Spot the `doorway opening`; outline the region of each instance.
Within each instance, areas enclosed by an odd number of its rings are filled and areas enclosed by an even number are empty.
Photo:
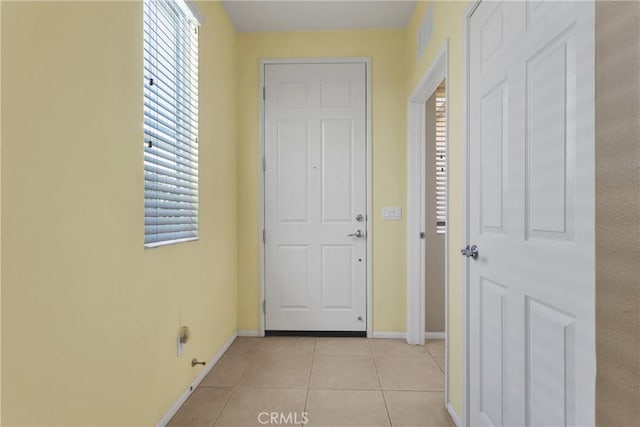
[[[439,362],[445,374],[445,404],[453,419],[457,419],[449,398],[448,374],[449,340],[448,304],[449,296],[448,272],[449,268],[448,203],[446,196],[448,178],[447,137],[448,112],[447,107],[448,96],[446,84],[448,80],[448,44],[446,41],[417,85],[408,102],[407,216],[407,343],[414,345],[424,345],[426,337],[438,339],[433,345],[439,348]],[[434,250],[442,258],[439,262],[441,275],[440,285],[435,298],[427,288],[427,260],[431,261]],[[435,311],[430,307],[432,300],[441,313],[438,317],[443,323],[434,325],[428,320]],[[429,251],[428,245],[439,240],[442,243]],[[426,137],[429,128],[432,141],[428,144]],[[428,194],[432,194],[432,201],[428,201]],[[428,189],[428,175],[430,184]]]
[[[426,248],[425,253],[425,339],[445,340],[445,299],[446,267],[445,262],[447,221],[447,119],[446,80],[443,80],[425,104],[425,188],[425,222],[424,227]]]

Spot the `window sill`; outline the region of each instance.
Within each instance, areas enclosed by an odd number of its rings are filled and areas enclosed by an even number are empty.
[[[160,247],[164,246],[175,245],[181,243],[193,241],[198,241],[200,237],[189,237],[191,238],[187,238],[164,241],[146,244],[144,245],[145,249],[151,249]]]

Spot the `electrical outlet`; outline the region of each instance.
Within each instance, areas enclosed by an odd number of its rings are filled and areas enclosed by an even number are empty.
[[[176,340],[177,344],[177,355],[178,357],[182,355],[184,351],[184,346],[187,344],[182,342],[180,337],[178,336]]]

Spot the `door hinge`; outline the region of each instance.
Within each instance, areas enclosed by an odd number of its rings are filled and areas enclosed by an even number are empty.
[[[425,239],[426,235],[425,232],[420,232],[420,239]]]
[[[266,171],[266,157],[263,157],[262,160],[262,167],[263,171]]]
[[[266,100],[266,88],[267,87],[263,86],[263,92],[262,90],[263,100]]]
[[[267,244],[266,243],[266,231],[267,230],[263,229],[262,234],[263,243]]]
[[[263,300],[262,306],[263,312],[263,314],[267,315],[266,314],[266,300]]]

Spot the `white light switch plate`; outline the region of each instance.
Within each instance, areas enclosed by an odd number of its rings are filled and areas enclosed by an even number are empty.
[[[383,220],[401,220],[402,216],[402,212],[400,207],[384,207],[383,210]]]

